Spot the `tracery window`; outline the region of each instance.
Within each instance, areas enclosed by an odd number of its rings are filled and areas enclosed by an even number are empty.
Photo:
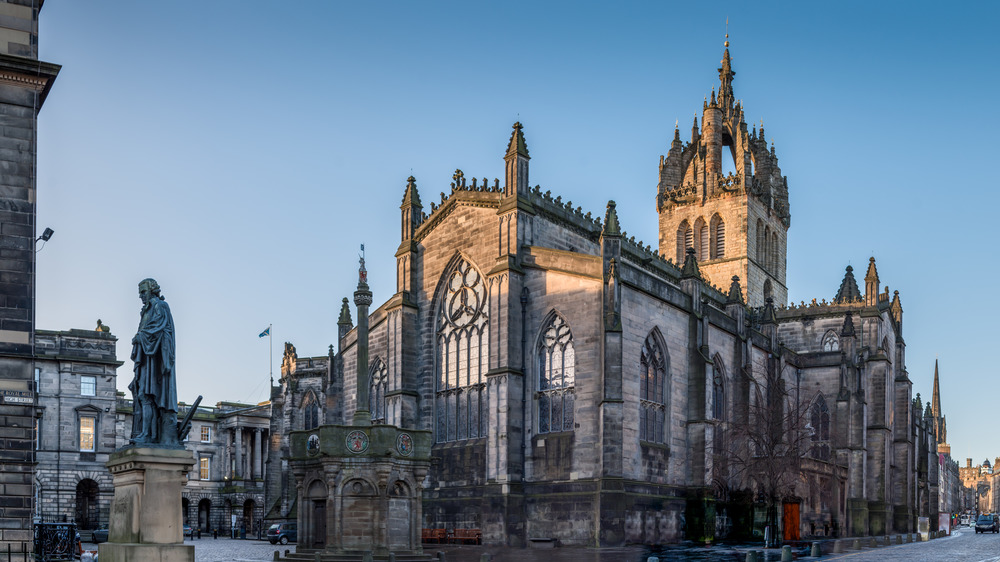
[[[646,339],[642,348],[640,362],[640,415],[639,436],[640,440],[655,443],[665,443],[664,429],[666,412],[666,356],[657,338],[652,332]]]
[[[319,423],[319,408],[316,399],[311,393],[304,401],[303,412],[303,430],[309,430],[318,427]]]
[[[839,351],[839,338],[834,330],[828,330],[824,336],[822,342],[822,347],[823,351]]]
[[[384,362],[380,359],[376,359],[372,366],[369,379],[369,409],[372,423],[377,423],[381,424],[386,422],[385,405],[385,396],[387,381],[387,368]]]
[[[488,370],[489,344],[488,299],[485,280],[473,266],[462,260],[448,273],[437,316],[437,341],[436,442],[443,442],[477,438],[486,436],[484,401],[485,374]]]
[[[570,328],[560,316],[554,315],[543,332],[538,351],[538,433],[569,431],[574,429],[575,379],[575,351]]]
[[[827,460],[830,455],[830,447],[829,443],[830,435],[830,412],[825,400],[822,395],[819,395],[813,404],[810,411],[810,423],[812,430],[811,439],[812,443],[811,452],[811,457],[821,460]]]

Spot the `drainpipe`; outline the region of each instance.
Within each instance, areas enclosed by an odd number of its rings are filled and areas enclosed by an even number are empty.
[[[520,299],[522,316],[521,319],[522,329],[521,342],[521,363],[520,367],[522,374],[522,437],[521,442],[522,464],[522,473],[521,478],[523,483],[526,476],[526,441],[528,437],[527,394],[527,390],[529,382],[527,378],[526,367],[526,347],[527,307],[529,300],[529,291],[527,287],[523,287],[521,293]]]

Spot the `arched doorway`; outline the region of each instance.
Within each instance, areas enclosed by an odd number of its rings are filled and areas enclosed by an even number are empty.
[[[190,502],[188,498],[182,498],[182,509],[183,519],[182,521],[183,525],[190,525],[190,519],[189,514]]]
[[[247,499],[244,503],[243,509],[242,526],[248,535],[256,535],[256,529],[254,523],[254,517],[255,502],[251,499]]]
[[[311,548],[325,548],[326,544],[326,516],[327,486],[320,480],[314,480],[308,487],[306,497],[307,505],[310,510],[310,532],[309,539]]]
[[[97,483],[91,479],[83,479],[78,484],[76,488],[76,502],[75,517],[78,528],[83,530],[96,529],[99,524],[99,518],[98,495],[99,491]]]
[[[210,517],[211,513],[211,501],[207,498],[201,500],[198,505],[198,526],[203,532],[207,533],[211,532],[211,521]]]
[[[232,500],[226,499],[223,505],[223,515],[224,519],[223,526],[228,528],[228,533],[231,537],[235,537],[234,533],[238,531],[238,523],[236,520],[235,513],[233,510]]]

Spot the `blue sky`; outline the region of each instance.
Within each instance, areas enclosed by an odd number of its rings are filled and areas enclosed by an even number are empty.
[[[532,157],[530,181],[599,216],[614,198],[624,230],[651,245],[657,241],[655,203],[658,158],[668,150],[675,120],[688,140],[692,118],[715,85],[728,16],[735,90],[752,122],[763,120],[789,184],[791,212],[787,279],[791,301],[833,298],[848,263],[860,269],[875,255],[882,283],[901,293],[909,376],[924,399],[929,401],[935,357],[940,357],[943,406],[955,458],[992,459],[1000,453],[996,437],[979,423],[997,407],[996,367],[991,355],[1000,305],[993,286],[1000,277],[992,229],[1000,206],[994,149],[998,125],[995,26],[999,10],[991,3],[851,2],[725,3],[471,2],[47,2],[41,14],[40,58],[64,65],[39,119],[38,224],[57,233],[38,255],[38,328],[92,328],[100,317],[120,339],[119,389],[131,379],[128,344],[138,322],[137,282],[148,275],[159,280],[177,322],[180,399],[255,401],[267,399],[269,348],[256,334],[273,323],[275,373],[285,340],[294,343],[300,357],[323,355],[335,343],[340,300],[354,291],[359,243],[366,243],[370,284],[378,304],[394,293],[399,204],[407,176],[414,174],[425,208],[447,190],[456,167],[470,177],[501,177],[510,125],[521,120]]]

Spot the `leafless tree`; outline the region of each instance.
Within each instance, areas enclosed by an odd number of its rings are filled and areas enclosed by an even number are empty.
[[[768,358],[762,377],[747,376],[749,389],[746,406],[736,408],[736,419],[725,427],[721,437],[727,446],[717,449],[714,479],[717,490],[722,489],[726,495],[739,490],[767,503],[766,522],[772,530],[770,547],[777,544],[778,509],[783,499],[794,495],[796,485],[801,479],[802,460],[811,451],[813,433],[806,408],[799,401],[797,381],[793,381],[791,390],[781,372],[779,357]]]

